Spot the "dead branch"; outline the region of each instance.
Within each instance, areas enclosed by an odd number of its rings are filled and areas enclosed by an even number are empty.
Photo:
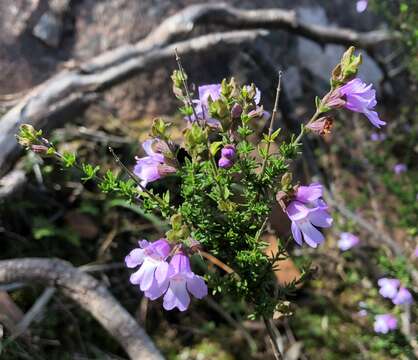
[[[352,45],[367,50],[371,50],[382,43],[396,38],[396,34],[381,30],[361,33],[350,29],[328,26],[316,25],[300,22],[295,11],[275,8],[271,9],[243,10],[235,8],[223,3],[216,4],[202,4],[192,5],[165,20],[145,38],[133,45],[125,45],[114,50],[106,52],[80,67],[86,72],[93,72],[131,57],[135,57],[151,49],[165,46],[173,41],[190,34],[197,26],[210,24],[221,25],[233,29],[250,29],[261,28],[275,30],[284,30],[305,37],[322,44],[333,43],[348,46]]]
[[[123,61],[98,70],[94,73],[86,73],[80,69],[68,70],[61,72],[44,83],[32,90],[23,100],[0,119],[0,171],[0,175],[8,170],[14,158],[18,155],[19,147],[14,137],[20,124],[28,123],[38,128],[46,126],[50,127],[58,126],[58,123],[74,116],[74,112],[81,109],[96,98],[95,94],[108,88],[132,75],[173,57],[175,48],[180,54],[185,55],[207,51],[215,47],[220,50],[228,49],[242,43],[252,41],[261,36],[267,35],[267,31],[259,30],[243,31],[245,30],[210,34],[197,37],[185,41],[181,41],[161,48],[153,49],[133,58],[128,58]]]
[[[121,306],[104,285],[91,276],[75,268],[68,262],[57,259],[29,258],[16,259],[0,261],[0,283],[9,283],[17,281],[33,283],[37,282],[43,285],[55,287],[78,304],[95,318],[121,346],[132,360],[162,360],[162,356],[146,333],[129,313]]]
[[[0,119],[0,175],[4,174],[11,166],[19,151],[18,147],[13,137],[19,125],[24,122],[37,126],[57,127],[59,124],[57,120],[64,121],[81,110],[96,98],[95,93],[118,83],[130,76],[173,56],[173,50],[176,46],[181,55],[205,51],[214,47],[227,47],[253,40],[258,36],[266,33],[259,31],[235,31],[205,35],[170,45],[174,41],[191,33],[197,25],[212,24],[222,25],[233,29],[252,28],[282,29],[311,39],[321,43],[335,43],[345,45],[353,45],[370,50],[375,48],[378,44],[392,39],[396,36],[385,31],[376,31],[361,33],[348,29],[311,25],[299,21],[294,11],[278,9],[246,10],[239,10],[224,4],[202,4],[190,6],[168,18],[145,38],[135,44],[125,45],[104,53],[70,70],[63,71],[29,92],[21,101]]]

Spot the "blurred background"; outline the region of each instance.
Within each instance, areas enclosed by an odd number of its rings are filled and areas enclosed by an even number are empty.
[[[43,129],[60,151],[75,151],[83,161],[100,164],[104,169],[116,167],[106,147],[113,146],[130,167],[136,155],[141,155],[140,142],[146,138],[153,118],[162,117],[178,125],[179,137],[183,120],[172,92],[170,74],[177,67],[173,53],[176,46],[192,85],[215,83],[233,75],[241,84],[254,82],[261,91],[265,109],[272,110],[278,69],[283,71],[280,115],[275,125],[288,134],[299,129],[314,111],[314,97],[326,94],[331,71],[349,45],[354,45],[364,55],[359,77],[376,88],[378,101],[377,110],[387,126],[378,131],[364,117],[339,111],[332,133],[324,137],[310,136],[304,141],[304,155],[295,168],[300,181],[317,180],[325,184],[335,223],[319,249],[289,248],[292,259],[276,271],[279,283],[300,277],[299,267],[315,267],[314,277],[294,294],[292,316],[277,315],[276,323],[286,359],[417,359],[417,305],[395,308],[378,294],[377,279],[382,276],[397,277],[416,296],[418,288],[418,114],[417,93],[418,67],[418,3],[414,0],[322,0],[244,0],[227,2],[182,0],[2,0],[0,8],[0,260],[27,257],[61,258],[76,266],[95,265],[94,274],[145,329],[167,359],[274,359],[262,321],[249,321],[246,303],[234,303],[224,296],[213,296],[193,304],[187,313],[164,312],[159,302],[150,302],[128,283],[129,273],[122,265],[123,259],[139,238],[157,239],[162,233],[157,219],[145,215],[139,207],[105,195],[89,182],[80,182],[77,171],[65,171],[53,161],[21,151],[14,138],[18,125],[26,122]],[[88,313],[61,293],[22,283],[0,284],[1,359],[123,359],[127,356],[115,340]],[[391,312],[398,316],[399,328],[387,335],[376,334],[373,329],[374,314]],[[342,231],[358,235],[360,244],[347,252],[336,246]],[[281,238],[289,237],[279,209],[271,217],[272,233]],[[266,124],[257,124],[261,134]]]

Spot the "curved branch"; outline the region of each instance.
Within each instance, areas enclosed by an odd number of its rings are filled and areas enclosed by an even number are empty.
[[[245,10],[235,8],[223,3],[217,4],[198,4],[189,6],[165,20],[146,37],[134,45],[126,45],[98,56],[88,63],[81,65],[82,69],[87,72],[93,72],[127,58],[137,56],[151,49],[161,47],[192,33],[196,26],[209,24],[220,25],[233,29],[252,29],[261,28],[273,30],[284,30],[305,37],[322,44],[333,43],[348,46],[355,46],[369,51],[382,43],[395,39],[397,35],[384,30],[365,32],[358,32],[350,29],[331,26],[315,25],[299,21],[295,11],[275,8],[269,9]]]
[[[52,286],[57,288],[91,314],[108,332],[111,336],[115,338],[131,359],[156,360],[163,360],[162,356],[146,333],[133,318],[117,301],[111,294],[106,287],[93,277],[75,268],[68,262],[57,259],[27,258],[0,261],[0,283],[9,283],[17,281],[33,283],[37,282],[43,285]]]
[[[220,50],[230,48],[246,42],[254,41],[258,37],[267,35],[268,31],[258,30],[243,30],[210,34],[175,43],[161,48],[152,49],[132,58],[125,57],[123,61],[104,67],[97,68],[94,73],[86,72],[80,69],[62,71],[31,91],[13,108],[0,119],[0,175],[4,174],[13,163],[19,152],[19,147],[14,137],[18,130],[20,124],[27,123],[39,128],[45,126],[57,126],[57,121],[62,122],[74,116],[74,112],[84,107],[97,97],[96,93],[104,90],[117,83],[121,82],[132,75],[173,58],[174,48],[182,55],[205,52],[215,47]]]
[[[13,108],[0,119],[0,176],[7,171],[19,152],[13,137],[22,121],[40,127],[50,120],[54,127],[58,125],[56,120],[64,121],[94,100],[96,91],[101,91],[125,79],[129,76],[172,57],[176,47],[181,55],[196,52],[202,52],[214,47],[222,47],[226,48],[248,41],[253,41],[256,37],[267,33],[261,30],[246,30],[215,33],[173,43],[180,38],[190,34],[197,25],[215,24],[237,29],[257,29],[262,28],[276,30],[282,29],[311,39],[321,43],[335,43],[345,45],[354,45],[371,51],[382,42],[392,39],[396,36],[385,31],[375,31],[362,33],[347,29],[317,25],[312,25],[299,21],[294,11],[278,9],[242,10],[223,4],[202,4],[190,6],[165,20],[145,38],[135,44],[125,45],[106,52],[84,63],[80,64],[73,69],[61,72],[31,91]]]

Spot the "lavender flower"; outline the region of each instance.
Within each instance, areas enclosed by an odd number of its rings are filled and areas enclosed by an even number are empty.
[[[163,152],[169,152],[167,144],[161,140],[155,139],[148,139],[142,145],[144,150],[148,156],[142,157],[143,158],[136,157],[137,162],[134,168],[134,172],[141,180],[141,186],[144,187],[149,183],[157,180],[171,173],[176,172],[176,168],[168,160],[164,155]],[[154,146],[158,148],[158,151],[154,150]]]
[[[308,186],[299,186],[296,192],[294,200],[290,202],[286,209],[286,212],[291,221],[291,229],[294,239],[298,245],[302,245],[303,240],[310,246],[315,248],[324,241],[324,237],[317,228],[318,227],[326,228],[331,226],[333,220],[327,211],[328,207],[321,198],[323,193],[322,185],[315,183]]]
[[[361,13],[365,11],[367,9],[368,5],[368,1],[366,0],[358,0],[356,4],[356,8],[357,12]]]
[[[396,317],[390,314],[382,314],[380,315],[376,315],[375,318],[374,327],[374,331],[377,333],[387,334],[390,331],[394,331],[397,327],[397,321]]]
[[[392,299],[397,295],[399,286],[400,286],[400,282],[398,279],[390,278],[382,278],[378,280],[378,284],[380,288],[379,292],[383,297],[387,298]]]
[[[198,87],[199,99],[193,100],[197,117],[193,114],[190,118],[192,122],[196,121],[197,119],[206,121],[209,126],[216,127],[220,127],[220,123],[219,120],[209,117],[209,97],[213,102],[219,99],[221,95],[221,84],[210,84],[208,85],[203,85]]]
[[[236,155],[236,150],[234,145],[230,144],[226,145],[225,145],[221,151],[221,157],[218,162],[218,166],[222,168],[230,168],[234,163],[234,159]]]
[[[341,233],[339,241],[337,243],[338,246],[341,251],[346,251],[359,244],[360,241],[358,237],[352,234],[347,232],[342,232],[344,233]]]
[[[386,139],[386,135],[382,133],[378,133],[374,132],[370,135],[370,140],[374,142],[382,141]]]
[[[418,258],[418,245],[415,249],[414,254],[414,256]],[[417,201],[418,199],[418,193],[417,195]]]
[[[202,278],[191,271],[189,258],[181,252],[179,252],[171,258],[168,274],[168,288],[164,296],[163,307],[167,310],[171,310],[177,307],[181,311],[185,311],[188,307],[190,303],[190,298],[189,293],[190,293],[197,298],[200,299],[206,296],[208,291],[207,286]]]
[[[398,163],[400,164],[395,164],[393,168],[394,173],[398,175],[407,171],[407,165],[402,163]]]
[[[355,78],[343,86],[337,89],[340,95],[345,96],[346,102],[344,107],[352,111],[357,112],[363,113],[375,127],[380,128],[381,126],[386,124],[384,121],[380,120],[378,114],[373,109],[377,103],[374,89],[372,89],[372,84],[367,85],[360,78]]]
[[[393,297],[392,301],[395,305],[412,304],[413,300],[413,298],[409,290],[404,287],[400,287],[399,291],[398,292],[394,298]]]
[[[168,272],[169,264],[165,261],[170,252],[170,244],[163,238],[151,243],[145,240],[139,241],[139,248],[133,249],[125,259],[126,267],[133,268],[140,266],[138,270],[131,275],[130,282],[135,285],[139,285],[141,291],[144,291],[146,296],[153,300],[159,297],[166,291],[168,284]]]

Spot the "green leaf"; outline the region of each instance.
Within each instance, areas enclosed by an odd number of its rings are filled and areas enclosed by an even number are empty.
[[[217,141],[210,144],[210,153],[214,156],[215,156],[222,144],[222,141]]]

